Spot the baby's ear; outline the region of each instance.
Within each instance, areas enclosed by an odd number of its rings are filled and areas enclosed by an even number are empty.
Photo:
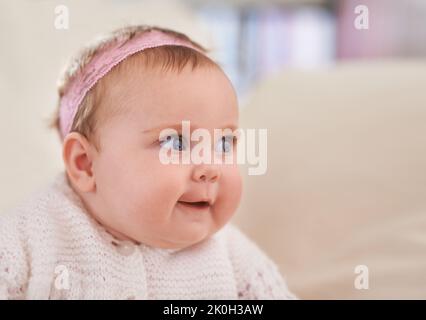
[[[64,138],[63,145],[62,155],[66,170],[69,178],[75,187],[81,192],[90,192],[95,190],[95,178],[93,174],[93,157],[94,148],[86,138],[81,134],[77,132],[71,132]]]

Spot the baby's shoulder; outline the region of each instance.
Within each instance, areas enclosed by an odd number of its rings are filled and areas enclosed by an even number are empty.
[[[56,211],[63,201],[59,196],[60,192],[56,188],[55,184],[52,182],[43,186],[38,190],[33,192],[25,199],[20,202],[10,210],[0,214],[0,248],[12,243],[35,242],[39,240],[33,237],[46,232],[46,228],[52,227],[54,221],[52,213]]]
[[[26,213],[26,209],[28,206],[28,200],[25,200],[13,209],[4,213],[0,214],[0,300],[4,299],[17,298],[22,297],[24,293],[23,285],[27,280],[26,276],[29,271],[30,257],[29,249],[30,239],[29,229],[27,226],[31,224],[31,216]]]

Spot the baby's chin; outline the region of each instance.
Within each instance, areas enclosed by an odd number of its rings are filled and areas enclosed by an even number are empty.
[[[117,239],[130,241],[136,244],[141,244],[156,248],[165,249],[184,249],[197,244],[207,239],[217,232],[219,228],[214,222],[211,212],[200,212],[186,208],[175,208],[167,221],[163,221],[163,223],[149,226],[145,223],[137,222],[132,225],[122,226],[121,232],[117,232],[112,233]],[[198,214],[204,217],[193,217]],[[145,227],[138,228],[138,225]]]
[[[204,241],[209,238],[215,231],[207,227],[199,229],[199,225],[197,230],[194,226],[189,226],[184,230],[180,230],[175,233],[170,234],[169,232],[166,236],[166,239],[157,239],[157,241],[150,241],[150,243],[144,243],[150,246],[163,249],[176,249],[174,250],[184,249],[188,248]]]

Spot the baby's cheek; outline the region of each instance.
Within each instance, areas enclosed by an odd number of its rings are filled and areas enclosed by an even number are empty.
[[[218,208],[221,212],[222,218],[225,219],[230,219],[233,215],[238,207],[241,198],[242,188],[242,181],[240,173],[236,167],[231,167],[222,171],[222,177],[220,182],[220,186],[218,198]]]
[[[151,167],[151,170],[140,177],[140,182],[138,186],[140,193],[135,199],[143,210],[141,210],[145,218],[154,222],[160,222],[168,218],[168,216],[183,192],[186,190],[186,176],[182,169],[173,165],[164,165],[160,168]]]
[[[229,189],[235,193],[237,194],[235,195],[239,197],[241,196],[242,188],[242,179],[240,171],[237,165],[231,165],[233,166],[225,167],[226,168],[223,172],[223,176],[226,183],[225,188]]]

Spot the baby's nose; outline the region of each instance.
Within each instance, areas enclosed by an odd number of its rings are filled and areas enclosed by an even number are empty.
[[[219,169],[214,165],[199,165],[194,168],[193,177],[193,179],[198,182],[215,182],[219,180],[221,174]]]

